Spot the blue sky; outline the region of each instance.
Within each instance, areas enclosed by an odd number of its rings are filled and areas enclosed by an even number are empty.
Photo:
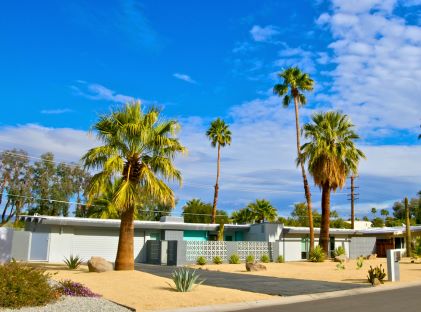
[[[243,207],[248,201],[264,197],[272,200],[282,215],[288,214],[292,204],[303,199],[300,176],[294,165],[294,132],[292,111],[281,109],[280,100],[272,95],[271,88],[277,82],[276,73],[289,66],[298,65],[317,81],[315,92],[309,95],[309,105],[300,111],[304,122],[317,110],[338,109],[350,115],[362,138],[359,143],[369,159],[361,164],[359,215],[365,215],[371,206],[386,208],[405,195],[412,196],[421,188],[421,148],[417,137],[421,120],[420,106],[421,88],[421,1],[363,0],[351,3],[344,0],[320,1],[241,1],[241,5],[236,1],[135,1],[122,0],[113,2],[95,1],[46,1],[41,4],[31,1],[14,1],[3,4],[0,13],[0,64],[2,115],[0,122],[0,145],[2,149],[14,146],[25,148],[34,156],[49,150],[57,154],[58,161],[76,161],[83,152],[95,143],[85,132],[101,113],[132,99],[141,99],[145,105],[162,105],[166,116],[178,118],[183,126],[181,138],[190,151],[188,156],[177,161],[185,176],[185,188],[176,191],[180,204],[196,196],[210,202],[212,195],[215,155],[203,132],[214,117],[222,117],[231,123],[234,144],[223,151],[220,207],[229,211]],[[333,205],[345,217],[349,215],[347,197],[339,193],[333,197]],[[320,202],[319,191],[313,187],[314,202]]]

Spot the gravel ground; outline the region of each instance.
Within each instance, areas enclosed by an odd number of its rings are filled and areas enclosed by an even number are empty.
[[[73,297],[66,296],[57,301],[57,302],[40,307],[30,307],[18,309],[0,309],[0,311],[9,312],[64,312],[127,312],[132,310],[123,307],[104,299],[100,298]]]

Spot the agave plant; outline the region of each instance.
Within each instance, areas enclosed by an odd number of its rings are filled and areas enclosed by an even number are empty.
[[[64,262],[67,265],[68,269],[72,270],[76,269],[83,263],[83,259],[82,259],[78,256],[69,255],[71,256],[68,258],[65,257]]]
[[[172,279],[175,285],[176,290],[180,292],[188,292],[192,290],[196,287],[202,284],[205,280],[198,281],[198,278],[201,276],[197,274],[195,270],[189,270],[185,268],[181,268],[177,270],[175,270],[172,274]]]

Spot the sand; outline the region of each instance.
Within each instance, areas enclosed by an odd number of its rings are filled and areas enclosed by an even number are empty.
[[[86,266],[81,266],[78,270],[70,271],[61,265],[47,265],[48,272],[53,273],[54,280],[70,279],[85,285],[95,292],[100,294],[105,298],[137,309],[137,311],[154,310],[198,306],[205,305],[273,299],[273,296],[230,289],[200,285],[191,292],[187,293],[177,292],[167,284],[173,282],[169,279],[155,276],[147,273],[136,271],[116,271],[101,273],[89,273]]]
[[[281,263],[271,263],[263,264],[267,267],[267,271],[253,272],[246,272],[244,264],[236,264],[206,265],[201,267],[196,265],[190,267],[198,269],[226,272],[267,276],[326,281],[352,283],[367,283],[367,272],[370,266],[376,266],[381,264],[387,274],[387,264],[384,258],[370,260],[365,260],[362,268],[358,270],[356,267],[356,260],[350,260],[345,263],[345,270],[338,270],[335,262],[330,260],[320,263],[314,263],[305,261]],[[410,263],[410,259],[403,258],[400,265],[401,282],[408,282],[421,281],[421,261],[419,260],[415,263]]]

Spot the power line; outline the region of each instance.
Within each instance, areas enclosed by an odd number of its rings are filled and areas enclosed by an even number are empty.
[[[271,194],[303,194],[303,192],[301,191],[275,190],[271,189],[257,188],[250,188],[238,187],[236,186],[232,188],[227,188],[222,185],[220,189],[233,189],[237,191],[250,192],[259,192]],[[27,158],[39,160],[57,164],[66,164],[66,165],[78,168],[82,168],[82,166],[74,163],[62,162],[57,161],[53,160],[49,160],[38,157],[28,155],[24,154],[14,153],[7,151],[3,151],[3,153],[13,156],[23,158]],[[206,185],[188,182],[185,182],[184,185],[190,186],[196,188],[209,189],[213,189],[213,185]],[[336,196],[347,195],[343,192],[335,192],[330,195]],[[233,177],[242,177],[238,176],[230,175]],[[314,194],[320,195],[320,193],[316,193]]]

